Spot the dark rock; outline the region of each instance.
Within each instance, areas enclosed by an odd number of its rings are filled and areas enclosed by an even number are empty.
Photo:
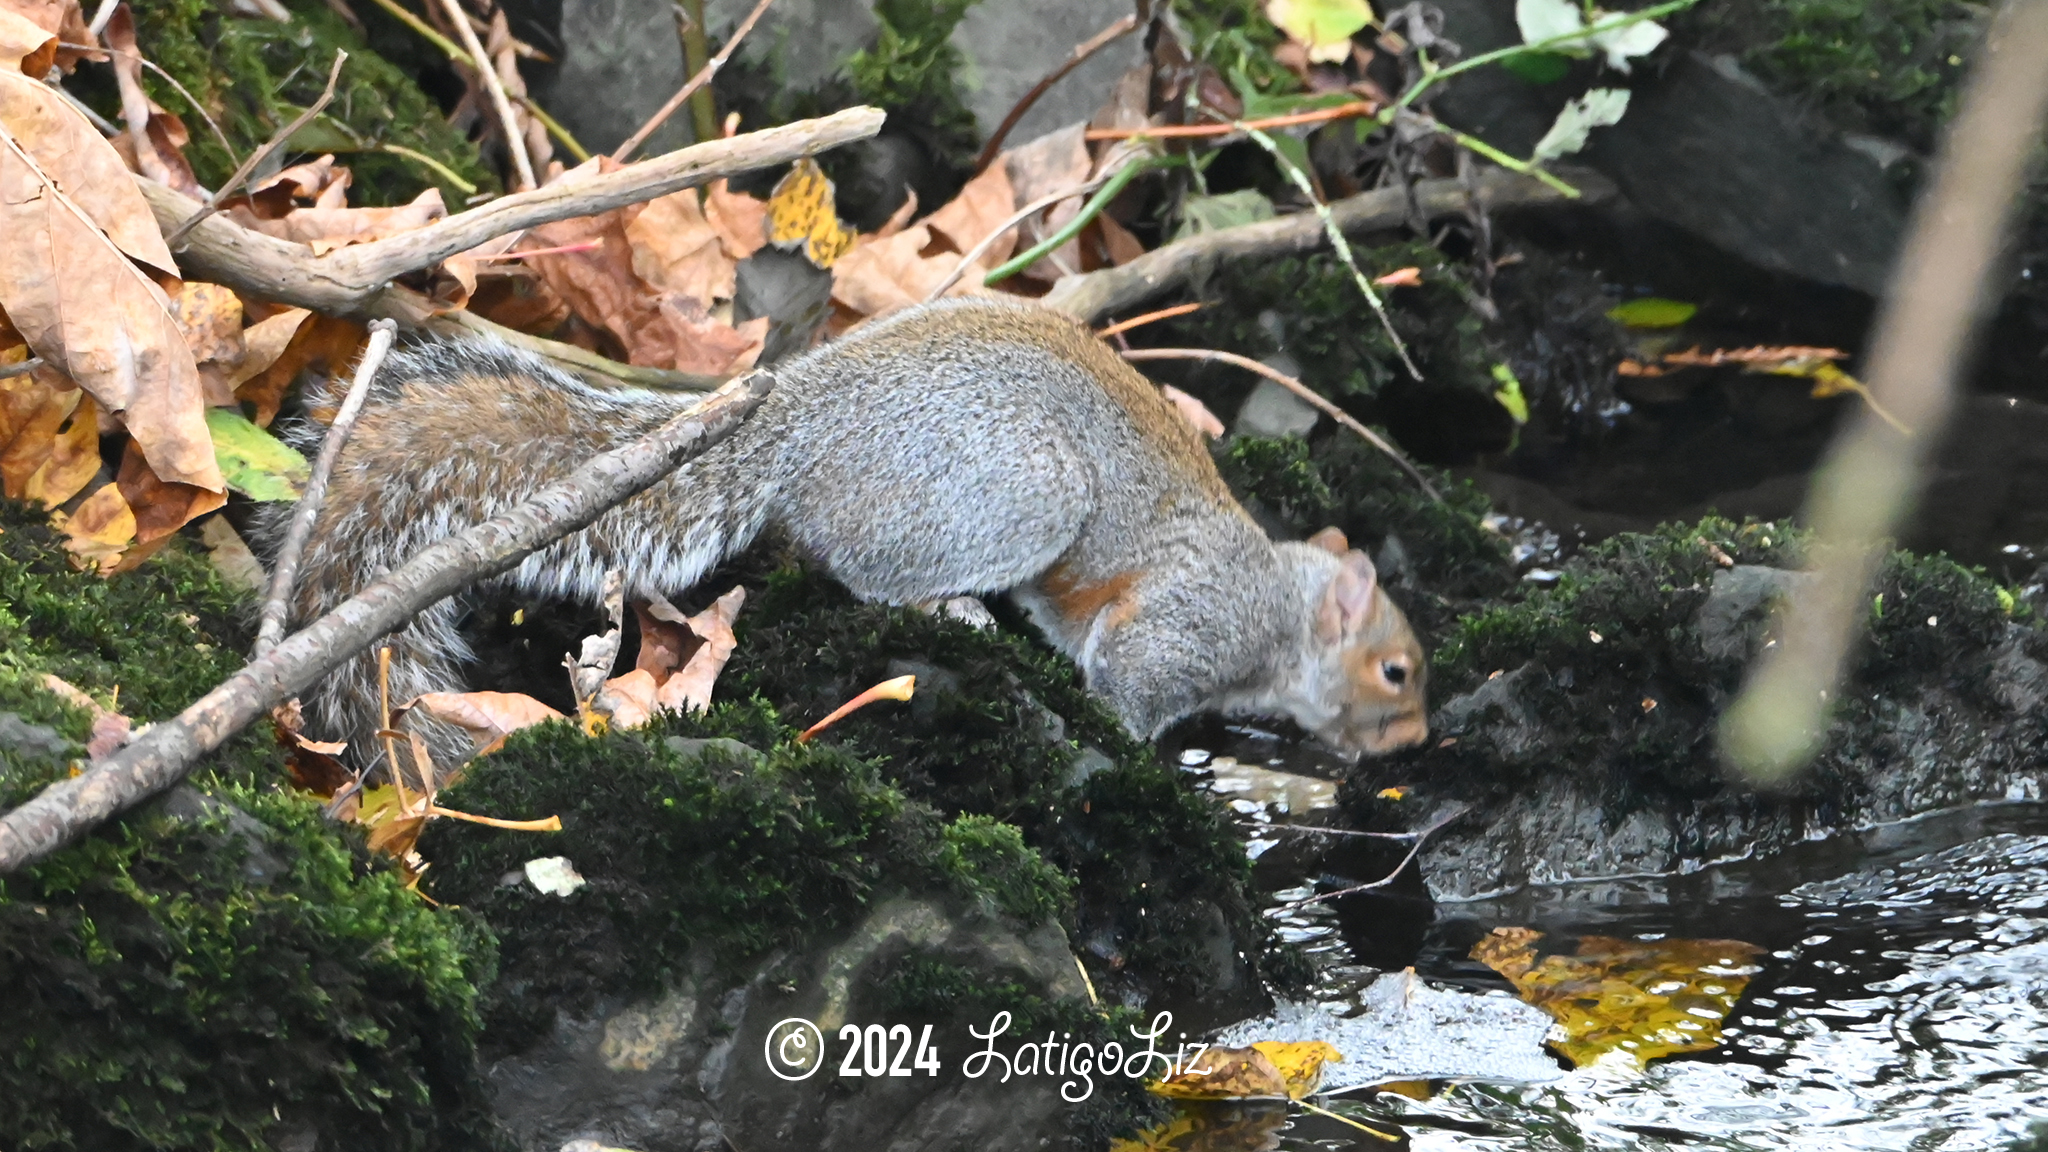
[[[758,364],[769,366],[809,348],[830,311],[831,272],[817,268],[800,252],[786,252],[766,246],[737,264],[733,314],[735,324],[766,316],[771,322]]]
[[[1810,574],[1754,565],[1738,565],[1716,573],[1708,596],[1695,621],[1702,652],[1713,660],[1741,660],[1750,657],[1777,601],[1813,578]]]
[[[47,760],[60,760],[83,751],[49,727],[29,722],[13,712],[0,711],[0,749],[28,758]]]
[[[971,7],[950,40],[968,59],[966,100],[984,135],[993,131],[1012,108],[1038,81],[1065,62],[1074,48],[1114,21],[1133,12],[1132,0],[1042,0],[1028,4],[989,0]],[[1008,139],[1018,144],[1066,125],[1091,118],[1124,72],[1143,61],[1143,35],[1135,31],[1101,49],[1047,92],[1017,124]]]
[[[757,749],[738,740],[724,737],[696,738],[669,736],[663,742],[685,759],[694,759],[712,751],[718,752],[741,762],[758,766],[766,762],[767,756]]]
[[[1621,123],[1595,131],[1581,159],[1611,177],[1637,208],[1698,235],[1760,267],[1878,295],[1883,289],[1905,224],[1907,204],[1895,181],[1876,160],[1826,127],[1809,121],[1727,60],[1669,48],[1669,57],[1639,65],[1633,79],[1611,75],[1601,83],[1626,82],[1634,94]],[[1501,69],[1483,69],[1456,79],[1433,103],[1444,120],[1514,154],[1527,155],[1573,90],[1566,83],[1536,87]],[[1512,0],[1445,0],[1446,32],[1471,55],[1520,42]]]
[[[596,152],[610,152],[658,110],[687,80],[674,8],[664,0],[559,0],[558,23],[551,28],[560,45],[558,67],[538,75],[533,98],[553,113],[584,146]],[[639,156],[658,155],[694,141],[688,108],[678,110],[640,149]]]

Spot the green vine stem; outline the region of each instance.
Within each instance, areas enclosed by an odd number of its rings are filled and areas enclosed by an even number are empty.
[[[1074,238],[1097,216],[1139,175],[1143,172],[1181,162],[1178,157],[1146,156],[1134,160],[1121,168],[1095,193],[1075,217],[1051,235],[1023,253],[987,273],[983,282],[984,286],[992,286],[1022,271]]]

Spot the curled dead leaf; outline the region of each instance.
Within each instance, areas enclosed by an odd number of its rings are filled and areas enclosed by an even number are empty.
[[[517,693],[472,692],[468,693],[426,693],[407,703],[400,711],[418,708],[429,716],[463,729],[471,736],[479,756],[497,750],[509,735],[528,726],[563,717],[561,713],[532,697]]]

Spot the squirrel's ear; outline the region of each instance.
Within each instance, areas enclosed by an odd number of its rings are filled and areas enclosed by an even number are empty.
[[[1326,590],[1318,615],[1317,628],[1325,641],[1334,642],[1356,630],[1371,613],[1377,593],[1376,569],[1368,556],[1362,551],[1352,550],[1344,554],[1339,568]]]
[[[1341,559],[1344,558],[1350,547],[1346,536],[1343,531],[1333,526],[1325,528],[1308,538],[1307,543],[1322,549]]]

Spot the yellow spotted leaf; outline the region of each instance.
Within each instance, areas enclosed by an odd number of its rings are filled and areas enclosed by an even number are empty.
[[[108,482],[93,493],[71,515],[53,514],[52,523],[66,538],[65,544],[78,566],[108,572],[118,565],[123,553],[134,540],[136,533],[136,517],[116,483]]]
[[[1580,937],[1575,955],[1537,955],[1536,942],[1542,934],[1526,928],[1500,928],[1474,946],[1470,955],[1508,977],[1524,1000],[1546,1010],[1557,1020],[1564,1037],[1551,1045],[1581,1067],[1614,1053],[1639,1063],[1665,1055],[1710,1049],[1720,1044],[1720,1025],[1758,969],[1759,946],[1740,941],[1672,939],[1651,941]]]
[[[857,233],[843,225],[836,216],[834,187],[813,159],[806,157],[798,162],[777,185],[768,202],[768,235],[770,243],[785,249],[802,246],[808,259],[820,269],[829,268],[853,246]]]
[[[1172,1098],[1212,1100],[1260,1098],[1291,1099],[1285,1076],[1269,1057],[1255,1047],[1236,1048],[1212,1046],[1204,1049],[1179,1071],[1151,1086],[1151,1091]]]

